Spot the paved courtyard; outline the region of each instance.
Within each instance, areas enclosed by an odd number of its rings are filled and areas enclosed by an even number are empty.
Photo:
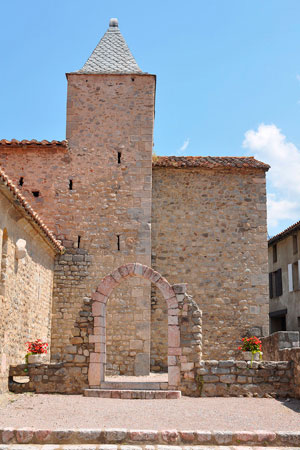
[[[176,400],[127,400],[88,398],[77,395],[64,395],[8,394],[0,398],[0,428],[8,427],[17,428],[28,427],[40,429],[94,429],[117,428],[162,430],[171,429],[183,430],[232,431],[252,431],[257,430],[280,431],[300,431],[300,400],[281,400],[258,398],[190,398],[186,397]]]

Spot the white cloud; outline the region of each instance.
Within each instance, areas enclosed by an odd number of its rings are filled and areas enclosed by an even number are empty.
[[[275,228],[285,221],[289,221],[291,223],[300,219],[300,150],[291,142],[287,141],[286,137],[276,125],[269,125],[261,124],[256,131],[251,129],[245,133],[245,138],[243,143],[243,147],[249,149],[254,155],[258,159],[270,164],[271,168],[267,174],[268,186],[268,224],[270,228],[270,235],[282,230],[283,225],[279,230]]]
[[[298,74],[297,73],[296,77],[299,82],[300,80],[300,75]]]
[[[187,149],[190,143],[190,138],[187,138],[184,142],[182,146],[177,150],[177,154],[183,154]]]

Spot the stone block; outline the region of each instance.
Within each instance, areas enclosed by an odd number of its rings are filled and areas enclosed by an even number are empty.
[[[156,285],[159,289],[163,295],[166,300],[171,298],[174,297],[176,298],[175,295],[173,288],[171,286],[165,278],[160,278],[156,283]],[[176,300],[177,302],[177,299]]]
[[[104,295],[96,291],[97,292],[92,293],[92,300],[106,304],[107,302],[107,298],[108,300],[107,296]]]
[[[175,366],[169,366],[168,369],[168,377],[169,385],[174,386],[179,386],[180,384],[180,371],[179,367]]]
[[[171,366],[177,365],[176,364],[176,356],[168,356],[168,365]]]
[[[194,369],[194,363],[193,363],[187,362],[189,363],[181,363],[181,370],[184,371],[188,372]]]
[[[236,376],[234,375],[221,375],[220,378],[220,382],[228,384],[233,383],[235,383],[236,379]]]
[[[141,340],[130,340],[130,349],[133,350],[142,350],[143,348],[143,341]]]
[[[174,289],[175,294],[183,294],[187,292],[187,283],[182,283],[180,284],[176,284],[172,285],[173,291]]]
[[[90,363],[89,366],[88,377],[89,385],[92,386],[99,386],[100,384],[101,379],[100,378],[100,363]]]
[[[114,288],[117,284],[117,282],[109,275],[103,279],[97,288],[97,292],[98,292],[108,297]]]
[[[168,328],[168,343],[169,347],[174,347],[172,348],[180,347],[180,331],[179,326],[173,325],[169,325]]]
[[[150,354],[148,353],[138,353],[135,358],[134,367],[134,375],[137,376],[142,376],[149,375],[150,371]]]
[[[106,308],[104,304],[99,302],[93,302],[92,307],[92,313],[94,317],[101,316],[105,316],[105,314]]]

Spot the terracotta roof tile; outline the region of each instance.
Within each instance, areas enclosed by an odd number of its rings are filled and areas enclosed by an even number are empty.
[[[300,230],[300,221],[299,221],[294,224],[290,226],[281,232],[274,236],[268,240],[268,244],[269,246],[275,243],[276,242],[281,240],[299,230]]]
[[[0,166],[0,183],[6,187],[9,192],[20,205],[25,212],[28,217],[37,225],[41,232],[46,238],[51,245],[51,246],[55,248],[56,252],[61,253],[64,251],[64,248],[59,241],[55,238],[53,234],[49,229],[44,223],[40,217],[32,208],[23,196],[19,190],[12,182],[7,176],[2,168]]]
[[[179,157],[175,156],[158,156],[153,158],[153,167],[162,167],[185,168],[189,168],[198,167],[210,169],[217,168],[227,168],[250,169],[262,169],[266,171],[271,167],[269,165],[257,160],[253,157],[231,157],[191,156],[183,156]]]
[[[30,140],[22,140],[20,141],[15,139],[9,140],[4,139],[0,140],[0,146],[10,146],[14,147],[16,146],[20,147],[27,146],[34,146],[51,147],[56,146],[63,147],[67,147],[67,141],[65,140],[61,141],[55,140],[50,141],[46,140],[38,141],[34,139]]]

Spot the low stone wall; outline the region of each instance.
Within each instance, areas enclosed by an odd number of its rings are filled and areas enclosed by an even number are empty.
[[[285,349],[289,349],[296,348],[300,346],[299,341],[299,332],[295,331],[280,331],[274,333],[267,337],[261,339],[262,341],[262,346],[263,356],[264,360],[271,361],[275,361],[282,360],[282,354],[281,350]]]
[[[86,367],[77,366],[73,364],[63,363],[49,364],[24,364],[16,366],[10,366],[9,379],[9,387],[10,391],[17,393],[29,392],[42,393],[82,394],[84,388],[88,388],[87,374],[88,370]],[[13,377],[29,377],[29,382],[21,383],[17,382]]]
[[[293,382],[294,378],[293,367],[293,363],[289,361],[269,362],[265,361],[259,362],[253,362],[251,368],[251,362],[230,360],[220,361],[213,361],[202,361],[197,371],[196,378],[200,395],[204,397],[213,397],[217,396],[224,397],[245,396],[266,397],[270,396],[277,397],[295,396],[295,392]]]
[[[300,348],[297,354],[297,365],[294,361],[262,362],[253,362],[251,367],[251,362],[229,360],[225,361],[204,361],[194,364],[199,367],[194,370],[194,377],[183,381],[182,391],[184,395],[210,397],[216,396],[225,397],[250,396],[259,397],[293,397],[300,398]],[[17,393],[25,392],[81,394],[84,388],[88,387],[86,368],[70,366],[66,363],[55,364],[10,366],[10,390]],[[27,376],[31,380],[27,383],[15,383],[12,377]],[[292,355],[283,355],[290,359]]]

